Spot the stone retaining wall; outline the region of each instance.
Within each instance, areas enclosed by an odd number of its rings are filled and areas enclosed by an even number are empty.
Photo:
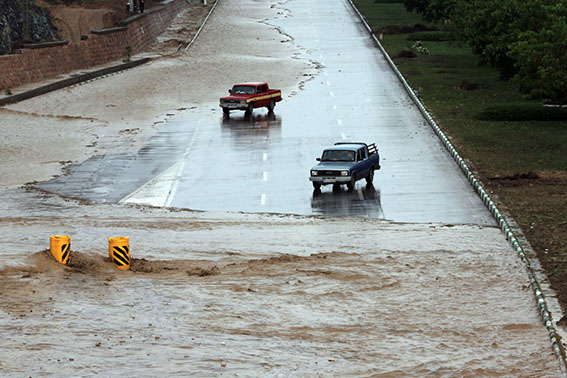
[[[52,44],[36,45],[21,49],[14,54],[0,56],[0,90],[16,87],[23,84],[47,79],[79,69],[86,68],[126,57],[126,46],[131,46],[133,54],[146,50],[170,24],[173,19],[183,8],[188,6],[186,0],[170,0],[159,7],[122,21],[119,27],[105,30],[92,31],[87,37],[80,41],[57,46]]]

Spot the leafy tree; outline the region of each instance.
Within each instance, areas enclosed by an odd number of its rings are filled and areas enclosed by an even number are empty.
[[[509,56],[515,60],[517,72],[514,78],[520,85],[521,91],[528,94],[532,97],[546,99],[567,105],[567,0],[562,0],[554,4],[545,7],[545,16],[542,21],[545,26],[539,29],[526,31],[519,33],[518,40],[510,44]]]
[[[468,43],[474,54],[478,55],[483,63],[489,64],[498,69],[504,78],[509,78],[515,75],[518,69],[514,58],[510,53],[510,46],[519,40],[520,34],[530,30],[541,30],[545,25],[546,8],[544,4],[555,0],[478,0],[474,1],[468,0],[460,0],[455,10],[453,22],[453,30],[458,34],[460,39]]]
[[[481,62],[495,67],[506,80],[512,78],[520,84],[521,91],[535,98],[547,99],[562,103],[567,103],[567,0],[403,0],[406,9],[421,14],[425,21],[436,21],[447,20],[451,31],[459,39],[467,43],[471,48],[473,53],[479,56]]]
[[[451,18],[453,12],[459,0],[404,0],[403,2],[406,10],[415,12],[422,15],[423,19],[426,21],[433,22],[446,20]]]

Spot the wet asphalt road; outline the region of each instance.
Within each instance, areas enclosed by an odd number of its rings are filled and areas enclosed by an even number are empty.
[[[493,224],[491,217],[458,168],[411,101],[347,2],[337,8],[328,6],[326,1],[298,1],[286,3],[293,17],[268,21],[293,37],[296,43],[306,49],[300,57],[314,62],[322,68],[297,94],[278,103],[272,115],[265,109],[256,109],[250,118],[238,111],[224,118],[216,100],[186,110],[160,127],[159,132],[137,155],[117,154],[98,156],[70,169],[70,175],[39,185],[50,191],[105,202],[128,202],[212,211],[232,211],[359,216],[407,222],[427,222]],[[338,193],[326,185],[320,193],[314,191],[308,179],[309,171],[324,148],[338,141],[375,142],[380,150],[382,170],[376,172],[373,185],[367,186],[364,180],[359,181],[351,193],[344,186]],[[233,83],[227,83],[226,88],[218,88],[217,97],[223,96]],[[269,83],[277,88],[279,83]]]

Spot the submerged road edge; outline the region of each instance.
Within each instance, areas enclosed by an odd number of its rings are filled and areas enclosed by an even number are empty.
[[[548,333],[554,353],[560,364],[561,371],[565,376],[567,367],[564,357],[565,351],[558,339],[558,334],[557,330],[553,324],[551,313],[549,312],[547,302],[527,256],[504,216],[499,210],[496,205],[485,190],[480,182],[475,176],[466,163],[461,157],[426,109],[386,51],[374,34],[372,30],[352,0],[346,0],[358,16],[365,27],[405,89],[429,124],[453,158],[467,178],[469,182],[493,216],[511,246],[515,249],[518,256],[524,264],[540,314]]]

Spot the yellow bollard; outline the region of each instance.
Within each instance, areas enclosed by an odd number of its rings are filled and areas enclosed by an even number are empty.
[[[130,269],[130,262],[129,237],[110,237],[109,240],[109,257],[116,267],[120,269],[126,270]]]
[[[70,235],[52,235],[50,238],[50,251],[53,257],[59,262],[63,264],[68,265],[71,259]]]

